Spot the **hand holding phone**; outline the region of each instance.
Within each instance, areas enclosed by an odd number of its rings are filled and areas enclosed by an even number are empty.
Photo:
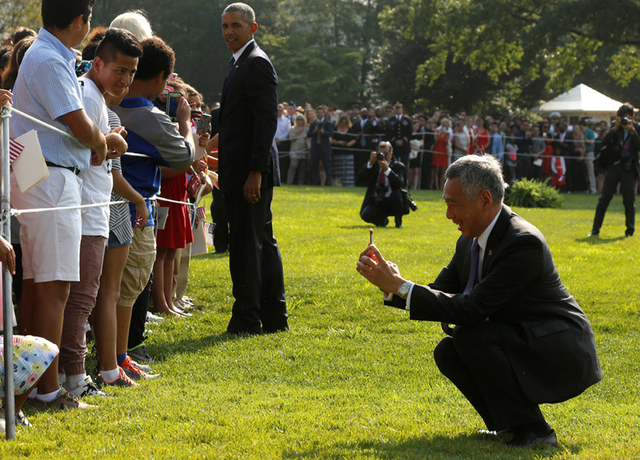
[[[369,251],[368,255],[373,261],[377,262],[377,259],[373,251]],[[373,230],[371,227],[369,231],[370,233],[370,239],[369,246],[372,246],[373,244]]]
[[[173,113],[177,112],[177,107],[179,103],[179,99],[183,97],[183,93],[179,91],[169,91],[167,96],[166,107],[166,111],[167,115],[172,119],[170,120],[174,122],[178,121],[177,117],[171,115],[172,111]],[[172,98],[177,100],[172,107]],[[189,110],[189,117],[190,115],[190,108]]]

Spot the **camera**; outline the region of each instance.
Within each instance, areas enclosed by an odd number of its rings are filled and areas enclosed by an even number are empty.
[[[386,156],[384,152],[378,151],[376,154],[377,160],[380,161],[381,161],[385,160]]]
[[[415,212],[416,210],[417,212],[418,207],[417,205],[410,195],[407,195],[407,199],[409,206],[410,210]]]
[[[630,117],[626,116],[625,116],[621,118],[621,125],[624,126],[628,125],[632,121]]]
[[[401,189],[400,192],[403,198],[404,202],[405,210],[404,213],[406,214],[410,213],[408,209],[406,209],[408,207],[411,211],[415,211],[414,212],[418,210],[418,206],[417,205],[409,193],[407,189]]]

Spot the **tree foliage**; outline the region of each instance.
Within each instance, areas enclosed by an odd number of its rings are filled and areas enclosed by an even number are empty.
[[[456,65],[466,66],[469,72],[483,77],[483,102],[481,106],[508,109],[525,104],[531,105],[537,101],[569,89],[590,74],[590,69],[597,64],[605,74],[599,75],[596,81],[610,80],[622,88],[638,81],[640,33],[635,23],[640,14],[640,3],[636,0],[624,0],[606,5],[597,0],[482,0],[398,0],[394,6],[387,7],[381,17],[386,29],[400,33],[406,40],[421,40],[426,43],[421,62],[415,69],[415,86],[418,101],[433,91],[439,92],[443,76],[449,80]],[[609,54],[599,54],[598,49],[606,46]],[[469,98],[467,107],[473,106],[475,101]],[[487,88],[487,79],[492,83]]]
[[[3,0],[0,3],[0,36],[5,33],[13,33],[19,27],[28,27],[37,31],[41,25],[40,8],[41,0]]]
[[[640,0],[621,0],[608,4],[594,0],[342,0],[252,0],[259,26],[256,39],[272,58],[279,76],[279,99],[344,107],[356,101],[366,104],[401,101],[413,110],[444,108],[496,113],[532,107],[580,83],[585,83],[620,100],[628,100],[636,105],[640,88],[640,30],[636,25],[636,18],[640,17]],[[116,15],[131,9],[145,10],[157,34],[176,50],[176,71],[203,93],[208,103],[219,99],[230,53],[222,40],[220,14],[228,2],[221,0],[96,0],[92,25],[108,25]],[[20,24],[38,29],[40,0],[4,0],[0,5],[0,32],[11,32]]]

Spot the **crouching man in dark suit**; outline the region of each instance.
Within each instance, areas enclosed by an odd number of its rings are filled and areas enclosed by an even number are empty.
[[[371,152],[369,161],[359,171],[356,178],[356,184],[360,186],[366,186],[367,190],[360,211],[361,218],[366,222],[382,227],[386,226],[389,221],[388,216],[394,216],[396,228],[402,228],[403,204],[403,197],[400,189],[406,189],[406,167],[393,157],[393,150],[390,142],[381,142],[378,146],[378,152]]]
[[[562,283],[543,235],[539,230],[502,204],[504,185],[500,166],[493,156],[471,156],[459,159],[447,169],[443,197],[447,207],[446,217],[456,224],[461,234],[452,260],[441,272],[434,282],[424,287],[402,278],[396,265],[385,260],[373,244],[363,251],[357,264],[358,272],[385,293],[385,303],[410,311],[410,319],[442,322],[444,330],[451,334],[439,343],[433,353],[439,370],[456,385],[480,415],[490,432],[507,432],[513,436],[508,444],[518,446],[557,443],[556,435],[546,422],[538,406],[542,403],[557,403],[576,396],[602,378],[593,332],[587,317]],[[451,330],[449,324],[457,325]]]

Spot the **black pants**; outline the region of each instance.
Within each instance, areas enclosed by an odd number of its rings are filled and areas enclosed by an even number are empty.
[[[361,212],[361,217],[365,222],[373,224],[377,226],[386,226],[388,222],[387,216],[394,216],[396,228],[402,225],[403,207],[403,198],[400,192],[396,191],[391,193],[389,197],[377,203],[372,203],[364,207]]]
[[[635,185],[637,177],[635,170],[633,168],[627,169],[621,164],[615,164],[606,169],[601,195],[596,210],[592,230],[592,234],[598,234],[602,225],[606,211],[616,191],[618,183],[620,183],[620,190],[622,195],[625,212],[626,234],[633,235],[635,227]]]
[[[216,253],[223,253],[227,251],[229,244],[229,229],[226,205],[224,199],[224,195],[219,189],[214,187],[212,193],[213,200],[210,208],[212,221],[215,225],[213,232],[213,240]]]
[[[331,146],[323,146],[322,144],[313,142],[312,140],[310,152],[310,159],[311,163],[310,167],[312,176],[312,185],[320,185],[320,175],[319,162],[322,161],[325,173],[326,179],[325,185],[329,186],[332,185],[332,174],[331,151]]]
[[[129,332],[128,343],[128,349],[130,350],[137,347],[143,343],[145,339],[145,332],[146,318],[151,298],[151,288],[153,276],[153,272],[147,284],[136,300],[132,308],[132,313]]]
[[[483,419],[488,429],[497,431],[510,429],[526,424],[543,422],[544,418],[537,404],[530,401],[523,393],[505,350],[498,324],[487,321],[469,326],[458,326],[454,329],[453,336],[444,338],[437,346],[434,352],[435,361],[440,371],[455,384]]]
[[[227,328],[228,332],[236,334],[241,333],[258,334],[262,332],[275,332],[288,329],[282,260],[277,242],[273,236],[271,205],[273,194],[273,187],[266,187],[261,190],[261,199],[255,204],[248,204],[241,192],[225,194],[230,230],[229,262],[235,300],[232,312],[232,317]]]

